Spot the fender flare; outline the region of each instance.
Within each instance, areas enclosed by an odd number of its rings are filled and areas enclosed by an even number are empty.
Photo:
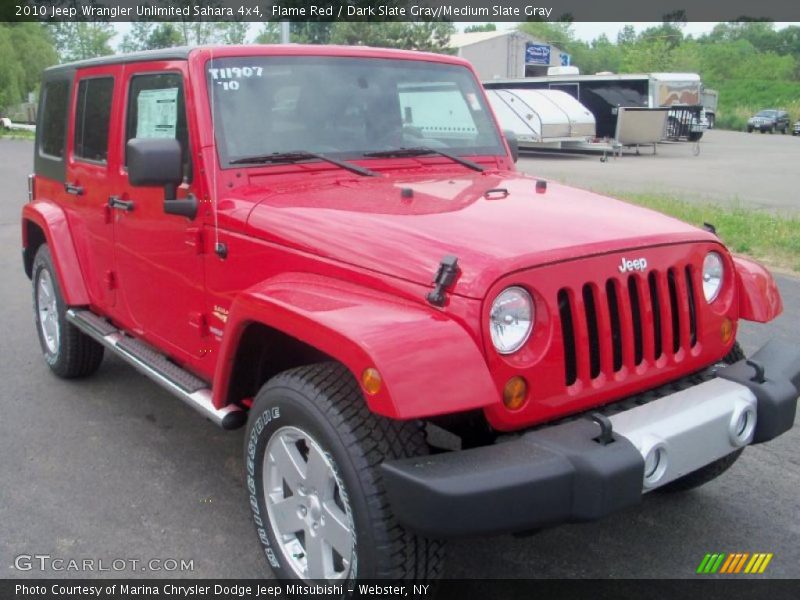
[[[361,375],[366,368],[375,367],[381,375],[383,386],[375,396],[363,392],[371,412],[398,419],[412,419],[481,408],[497,401],[497,393],[480,348],[463,327],[439,311],[347,282],[313,274],[290,273],[277,276],[256,285],[239,294],[232,303],[227,319],[214,380],[213,401],[219,409],[225,404],[238,343],[248,325],[257,322],[278,330],[316,348],[346,366],[360,383]]]
[[[738,256],[734,256],[736,284],[739,301],[739,318],[751,321],[763,323],[771,321],[783,312],[782,298],[776,283],[770,272],[760,264],[752,260]]]
[[[27,222],[33,223],[43,231],[46,242],[50,249],[54,265],[65,303],[70,306],[89,305],[89,296],[85,284],[66,215],[63,209],[53,202],[45,199],[41,199],[24,205],[22,213],[22,231],[23,251],[28,253]]]

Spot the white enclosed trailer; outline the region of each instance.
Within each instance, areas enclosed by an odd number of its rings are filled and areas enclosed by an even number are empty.
[[[498,89],[487,91],[490,103],[504,130],[512,130],[516,135],[521,148],[533,145],[549,144],[566,141],[587,141],[595,137],[595,119],[591,112],[573,97],[564,92],[553,90],[515,90]]]

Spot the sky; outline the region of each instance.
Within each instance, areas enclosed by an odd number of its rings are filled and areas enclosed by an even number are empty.
[[[661,25],[661,22],[640,22],[628,23],[606,22],[574,22],[571,27],[577,38],[589,42],[604,33],[611,41],[615,41],[618,32],[626,25],[633,25],[637,33],[647,28]],[[683,29],[685,35],[691,34],[695,37],[702,34],[711,32],[718,22],[688,22]],[[514,29],[518,23],[501,23],[497,25],[499,30]],[[776,29],[781,29],[789,25],[800,25],[796,23],[782,23],[775,23]],[[464,26],[471,25],[468,23],[458,24]]]
[[[612,42],[616,40],[617,33],[627,24],[612,22],[574,22],[572,28],[577,38],[589,42],[604,33]],[[686,35],[690,34],[696,37],[701,34],[710,32],[718,22],[690,22],[683,28]],[[111,43],[118,45],[124,36],[130,29],[130,23],[115,23],[117,34]],[[637,33],[649,27],[658,26],[661,22],[637,22],[628,24],[633,25]],[[517,23],[497,23],[498,30],[516,29]],[[262,26],[258,23],[252,23],[250,30],[250,39]],[[783,22],[774,24],[778,30],[790,25],[800,25],[800,23],[790,23]],[[455,24],[461,31],[465,27],[476,23],[463,22]]]

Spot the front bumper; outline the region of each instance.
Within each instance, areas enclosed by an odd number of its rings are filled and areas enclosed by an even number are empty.
[[[562,522],[594,520],[641,502],[643,493],[679,478],[749,444],[768,441],[793,427],[800,386],[800,348],[773,340],[753,355],[752,359],[721,368],[713,379],[607,417],[612,427],[611,439],[603,441],[599,426],[590,419],[578,419],[524,433],[512,440],[474,449],[384,462],[381,469],[392,510],[401,523],[422,534],[438,537],[524,531]]]

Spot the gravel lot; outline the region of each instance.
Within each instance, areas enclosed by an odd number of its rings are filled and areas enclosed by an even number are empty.
[[[519,168],[529,173],[606,193],[618,191],[673,194],[688,200],[709,201],[719,204],[739,203],[751,207],[783,211],[800,211],[800,137],[712,130],[705,133],[700,143],[700,155],[694,156],[692,151],[694,144],[683,142],[659,144],[655,157],[649,148],[642,148],[640,156],[629,150],[620,158],[601,163],[597,155],[541,153],[526,154],[518,163]]]
[[[243,432],[224,433],[113,357],[107,359],[97,375],[89,380],[65,382],[52,377],[41,357],[32,320],[29,284],[20,264],[19,211],[25,199],[25,177],[31,168],[31,142],[0,140],[0,180],[5,184],[0,213],[0,349],[0,457],[0,577],[95,576],[91,573],[14,570],[14,558],[21,554],[44,554],[69,559],[180,559],[193,561],[192,577],[267,577],[269,572],[257,545],[243,488],[241,452]],[[774,552],[766,577],[800,578],[800,493],[800,427],[792,432],[769,444],[748,449],[739,462],[722,478],[697,491],[682,495],[652,495],[639,507],[597,523],[563,526],[525,538],[503,537],[456,541],[451,547],[447,576],[472,578],[537,577],[691,577],[706,552]],[[627,157],[602,165],[594,158],[524,159],[523,165],[551,177],[560,168],[577,183],[593,181],[595,172],[605,174],[602,185],[629,178],[646,183],[643,164],[670,182],[670,164],[682,172],[687,164],[708,164],[714,175],[705,177],[704,188],[714,189],[715,179],[729,190],[753,188],[764,205],[781,206],[793,195],[785,191],[792,174],[786,169],[769,185],[760,168],[772,168],[770,156],[756,151],[734,163],[715,157],[715,152],[730,153],[726,139],[748,139],[757,144],[800,144],[798,139],[712,132],[697,159],[685,147],[670,150],[688,156]],[[767,326],[744,325],[740,339],[750,352],[772,335],[796,342],[800,337],[800,281],[778,276],[787,309],[783,317]],[[125,570],[115,575],[176,576],[178,572]],[[748,165],[748,175],[739,171],[739,164]]]

